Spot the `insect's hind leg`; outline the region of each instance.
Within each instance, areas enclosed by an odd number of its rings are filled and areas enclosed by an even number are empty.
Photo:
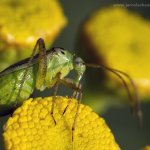
[[[27,64],[27,66],[24,72],[24,74],[21,81],[17,96],[16,95],[16,100],[15,107],[17,106],[17,102],[20,96],[21,91],[23,87],[23,85],[26,79],[29,68],[31,66],[32,62],[33,59],[35,54],[36,54],[36,51],[39,45],[39,61],[40,59],[39,64],[39,69],[38,73],[39,75],[42,71],[44,72],[42,76],[45,76],[47,67],[46,52],[45,44],[43,39],[41,38],[39,39],[38,39],[35,45],[30,58]],[[43,82],[43,77],[42,80]]]

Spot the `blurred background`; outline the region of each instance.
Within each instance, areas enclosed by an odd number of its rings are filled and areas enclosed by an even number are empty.
[[[139,150],[150,143],[150,97],[149,93],[150,87],[150,75],[149,68],[150,46],[149,42],[150,32],[150,3],[133,1],[129,0],[124,1],[110,0],[101,1],[93,0],[71,1],[61,0],[59,5],[54,3],[58,0],[53,0],[50,2],[44,0],[45,6],[41,0],[37,1],[21,2],[22,0],[15,0],[13,4],[11,0],[10,3],[3,0],[1,1],[0,20],[0,69],[2,70],[11,64],[30,55],[33,47],[38,37],[43,37],[48,47],[63,47],[82,57],[86,61],[100,64],[104,64],[119,69],[128,73],[135,81],[139,92],[143,114],[144,125],[141,130],[138,126],[138,122],[133,116],[130,110],[130,105],[127,94],[124,89],[122,84],[112,75],[102,70],[88,69],[83,79],[83,103],[87,104],[103,117],[112,131],[118,143],[123,150]],[[3,149],[2,134],[2,128],[9,116],[1,117],[0,126],[1,137],[0,144],[0,149]],[[46,90],[43,94],[35,90],[34,97],[41,96],[47,96],[51,94],[50,90]],[[68,94],[70,91],[61,87],[59,94],[64,95]],[[10,17],[12,11],[21,15]],[[17,9],[17,6],[21,8],[21,4],[28,9]],[[26,18],[32,17],[29,21],[24,18]],[[23,19],[19,19],[15,22],[15,18],[21,18]],[[38,26],[38,22],[43,22],[42,24]],[[49,12],[52,16],[46,16]],[[9,12],[8,6],[12,8]],[[40,5],[42,6],[40,7],[33,7]],[[48,9],[48,7],[52,7],[52,9]],[[28,6],[33,6],[32,9]],[[42,20],[37,18],[42,17]],[[34,9],[34,16],[32,12]],[[41,13],[38,14],[39,9]],[[24,27],[19,28],[20,25]]]

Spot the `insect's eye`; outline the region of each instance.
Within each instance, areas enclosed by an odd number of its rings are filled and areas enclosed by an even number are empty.
[[[66,54],[65,53],[62,49],[61,52],[62,54]]]
[[[81,58],[79,57],[78,56],[75,60],[75,64],[78,65],[82,64],[83,62]]]

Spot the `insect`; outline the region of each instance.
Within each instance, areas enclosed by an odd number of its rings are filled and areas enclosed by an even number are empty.
[[[84,62],[81,58],[76,56],[72,54],[68,51],[62,48],[58,47],[51,48],[50,50],[46,50],[44,40],[41,38],[37,40],[37,41],[32,53],[31,57],[30,57],[15,64],[10,66],[0,73],[0,115],[4,115],[20,105],[21,105],[24,100],[28,99],[33,92],[35,88],[42,91],[46,88],[50,88],[55,87],[54,95],[58,94],[57,93],[58,85],[62,84],[74,90],[73,97],[78,98],[78,104],[76,113],[72,127],[72,134],[76,127],[76,122],[78,114],[82,96],[82,87],[80,82],[87,67],[92,67],[102,69],[109,71],[113,73],[120,78],[127,91],[129,98],[131,101],[133,109],[139,119],[141,120],[142,114],[137,96],[136,87],[133,81],[130,76],[123,72],[115,69],[100,65],[89,64]],[[66,77],[72,69],[76,71],[76,78],[72,79],[66,78]],[[125,77],[128,79],[134,91],[134,94],[131,94],[129,87],[124,78]],[[55,99],[53,97],[52,104],[51,114],[56,125],[56,122],[53,116],[54,104]],[[65,113],[69,104],[69,102],[65,109],[63,114]],[[36,52],[38,49],[39,53],[37,55]]]

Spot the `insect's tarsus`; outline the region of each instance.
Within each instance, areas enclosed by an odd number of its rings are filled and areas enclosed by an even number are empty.
[[[88,67],[97,68],[101,68],[105,70],[107,70],[111,72],[117,76],[119,77],[123,84],[126,90],[131,104],[132,112],[138,119],[139,124],[140,128],[143,126],[143,115],[141,109],[138,93],[136,86],[134,82],[130,76],[124,72],[121,71],[113,68],[107,67],[103,65],[99,65],[87,63],[88,64],[84,64]],[[131,93],[130,89],[127,82],[126,81],[122,76],[122,75],[128,79],[133,89],[134,93]]]

